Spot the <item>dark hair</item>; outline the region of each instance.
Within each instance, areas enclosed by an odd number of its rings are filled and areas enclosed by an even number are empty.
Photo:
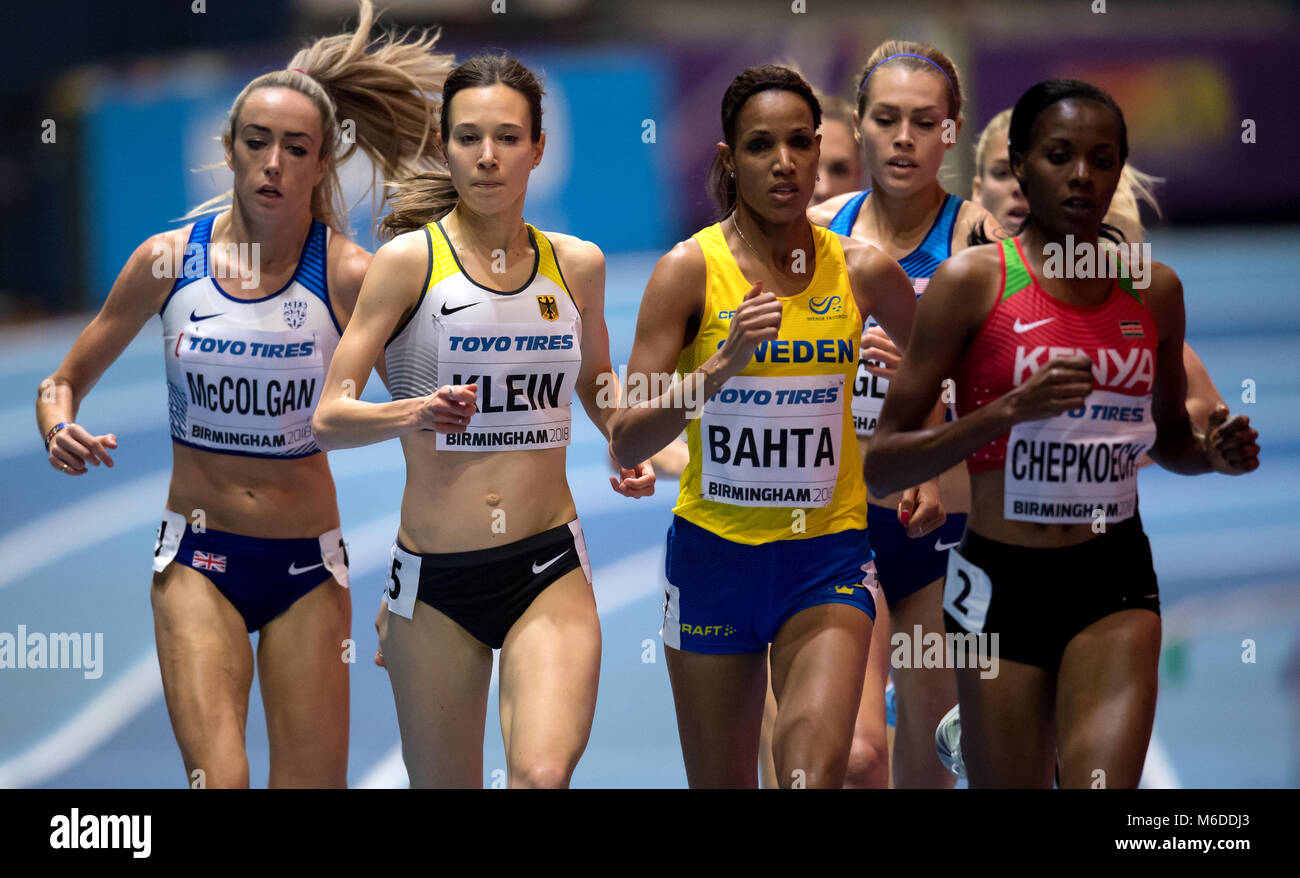
[[[724,93],[721,106],[721,117],[724,140],[734,150],[736,120],[745,103],[754,95],[767,90],[784,90],[797,94],[807,102],[812,113],[814,130],[820,127],[822,114],[821,107],[812,87],[802,76],[789,68],[775,65],[762,65],[748,68],[735,78]],[[737,196],[735,177],[728,172],[716,152],[709,172],[707,189],[717,208],[720,220],[731,214],[735,207]]]
[[[1018,100],[1012,112],[1008,132],[1008,146],[1009,158],[1019,153],[1022,157],[1027,153],[1036,121],[1047,108],[1062,100],[1071,99],[1089,100],[1101,104],[1113,113],[1118,123],[1120,139],[1120,162],[1125,162],[1128,155],[1127,131],[1123,113],[1112,97],[1104,90],[1089,83],[1068,79],[1056,79],[1039,82],[1030,87]],[[1017,177],[1022,192],[1028,194],[1024,180]]]
[[[544,92],[538,79],[529,69],[513,58],[503,54],[474,57],[459,65],[447,75],[443,88],[439,126],[444,144],[450,140],[449,108],[452,99],[460,90],[501,84],[516,90],[528,100],[531,118],[530,133],[533,142],[538,142],[542,132],[542,97]],[[381,234],[386,237],[417,229],[444,216],[454,208],[458,198],[448,170],[439,169],[408,177],[390,185],[392,209],[381,225]]]

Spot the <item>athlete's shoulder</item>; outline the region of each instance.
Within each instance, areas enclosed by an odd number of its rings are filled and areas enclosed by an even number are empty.
[[[399,233],[379,247],[373,258],[375,264],[394,265],[419,266],[426,267],[430,258],[428,233],[426,228],[422,228]]]
[[[332,284],[330,288],[352,289],[354,297],[374,256],[370,252],[345,236],[337,233],[332,235],[327,256]]]
[[[1142,279],[1140,275],[1133,278],[1135,290],[1152,311],[1183,307],[1183,287],[1180,279],[1173,269],[1161,262],[1151,261],[1146,264],[1146,289],[1141,288]]]
[[[820,226],[828,226],[842,207],[854,198],[861,194],[860,190],[836,196],[811,207],[807,210],[807,216],[810,221]]]
[[[950,281],[961,282],[986,279],[995,276],[1000,276],[1001,268],[1000,243],[994,242],[964,248],[942,262],[936,270],[934,278],[939,278],[941,274]],[[933,278],[926,293],[935,286]]]
[[[398,234],[377,249],[366,272],[366,276],[373,276],[371,291],[366,295],[383,300],[408,304],[415,301],[422,293],[432,265],[431,243],[424,227]]]
[[[897,262],[874,245],[837,233],[832,233],[839,242],[843,251],[846,265],[851,273],[869,273],[900,268]]]
[[[678,243],[658,260],[652,276],[665,283],[702,285],[706,282],[708,268],[703,248],[698,240],[692,237]]]
[[[569,234],[538,230],[551,244],[555,252],[556,258],[561,264],[566,276],[590,273],[603,268],[605,261],[604,253],[595,243]]]
[[[124,292],[132,299],[136,299],[148,310],[156,312],[162,307],[175,283],[186,272],[187,247],[193,223],[184,226],[155,233],[142,241],[134,250],[120,273],[119,282],[125,279]]]
[[[328,284],[329,294],[341,324],[345,326],[353,310],[364,279],[373,259],[372,254],[343,234],[333,233],[330,238],[327,260]]]

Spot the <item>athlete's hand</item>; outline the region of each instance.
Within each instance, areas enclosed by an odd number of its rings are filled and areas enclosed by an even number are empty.
[[[69,475],[82,475],[89,471],[86,464],[114,466],[114,462],[106,449],[116,449],[118,446],[115,434],[95,436],[76,423],[70,423],[55,434],[50,443],[48,458],[50,465],[56,469]]]
[[[861,341],[861,358],[868,361],[865,368],[874,376],[892,380],[901,361],[901,353],[882,327],[876,325],[864,330]]]
[[[380,639],[380,644],[382,644],[382,632],[380,627],[380,623],[383,618],[388,612],[386,600],[381,601],[378,613],[375,620],[375,627]],[[382,646],[379,645],[373,662],[378,666],[386,669],[386,665],[384,657],[382,653]]]
[[[1249,417],[1239,414],[1229,418],[1229,407],[1221,401],[1210,415],[1204,444],[1207,456],[1215,471],[1231,475],[1238,475],[1255,470],[1259,464],[1258,458],[1259,448],[1257,442],[1258,432],[1249,426]]]
[[[618,465],[611,448],[610,455],[610,460],[614,469],[618,473],[618,477],[610,476],[610,485],[616,493],[626,497],[639,498],[653,495],[656,478],[654,470],[649,460],[640,463],[633,469],[624,468]]]
[[[1009,406],[1009,413],[1014,423],[1047,418],[1082,407],[1092,388],[1093,378],[1091,361],[1086,355],[1076,354],[1050,360],[1023,383],[1006,394],[1004,398]]]
[[[746,293],[730,322],[729,333],[719,352],[726,377],[737,374],[747,366],[761,342],[775,340],[778,336],[782,313],[782,304],[775,294],[762,292],[762,282],[759,281]]]
[[[445,433],[465,433],[471,416],[477,412],[476,400],[478,384],[444,385],[432,394],[423,398],[418,414],[419,424],[421,429]]]
[[[899,502],[898,515],[900,523],[904,526],[909,537],[914,538],[925,536],[944,524],[946,520],[946,513],[942,506],[937,480],[931,480],[905,490]]]

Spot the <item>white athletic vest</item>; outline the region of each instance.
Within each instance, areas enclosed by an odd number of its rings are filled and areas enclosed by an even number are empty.
[[[527,283],[513,292],[501,292],[478,284],[465,273],[439,221],[425,226],[431,269],[421,297],[407,321],[399,327],[386,346],[386,363],[392,399],[426,396],[445,384],[478,384],[477,409],[464,434],[437,433],[437,450],[461,451],[529,450],[568,446],[570,437],[571,400],[581,362],[581,318],[561,273],[553,247],[545,235],[526,223],[535,254],[534,269]]]
[[[322,392],[328,365],[342,333],[329,302],[326,274],[329,229],[317,220],[312,223],[295,274],[279,292],[256,300],[236,299],[221,289],[212,277],[208,249],[215,215],[195,222],[186,246],[183,268],[161,310],[172,440],[209,452],[294,459],[319,452],[310,423]],[[222,279],[229,289],[239,286],[241,278]],[[250,265],[251,254],[244,254],[241,264]]]

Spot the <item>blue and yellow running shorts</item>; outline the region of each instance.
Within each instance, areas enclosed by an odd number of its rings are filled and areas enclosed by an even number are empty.
[[[878,589],[873,554],[866,529],[854,529],[805,539],[783,540],[752,546],[729,541],[676,515],[667,535],[666,573],[668,581],[664,621],[661,635],[666,646],[690,652],[716,654],[733,654],[764,650],[787,619],[802,610],[829,602],[855,605],[874,620]]]

